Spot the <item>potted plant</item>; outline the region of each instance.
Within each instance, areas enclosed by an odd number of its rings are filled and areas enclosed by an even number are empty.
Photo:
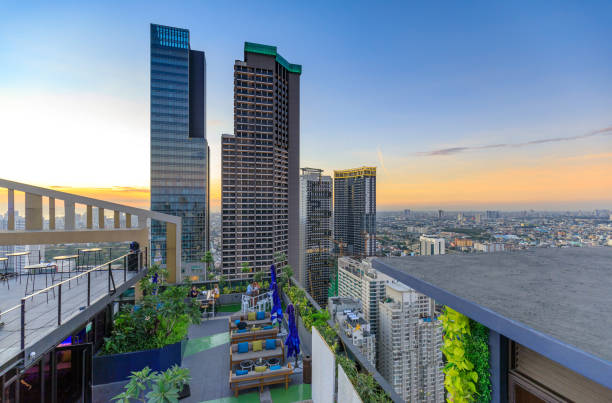
[[[168,403],[175,402],[190,395],[189,383],[191,379],[189,369],[180,367],[176,365],[163,372],[151,371],[148,366],[139,371],[132,372],[129,383],[125,385],[125,391],[117,396],[113,397],[113,400],[123,403],[129,403],[135,401],[150,403]]]

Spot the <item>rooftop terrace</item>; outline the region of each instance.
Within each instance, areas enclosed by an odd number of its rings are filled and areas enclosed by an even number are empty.
[[[40,354],[57,344],[57,340],[68,336],[89,317],[111,301],[113,295],[119,295],[132,286],[141,278],[144,271],[130,271],[123,267],[123,257],[113,262],[109,271],[108,264],[86,272],[75,272],[65,273],[62,279],[59,273],[49,273],[34,274],[29,278],[25,275],[0,282],[0,322],[5,323],[0,328],[0,365],[9,362],[20,353],[23,344],[27,360],[31,352]],[[26,297],[26,285],[30,291],[34,279],[39,290],[47,285],[46,291],[28,292]]]
[[[608,387],[612,387],[612,334],[612,248],[589,248],[551,249],[547,248],[516,252],[452,255],[378,259],[374,261],[374,267],[422,293],[469,316],[496,331]]]

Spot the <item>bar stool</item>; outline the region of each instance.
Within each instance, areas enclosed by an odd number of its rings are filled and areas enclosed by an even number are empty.
[[[4,267],[4,273],[0,274],[0,281],[6,281],[8,289],[10,289],[9,279],[8,266],[8,258],[6,257],[0,257],[0,262]]]
[[[76,268],[76,263],[79,255],[63,255],[61,256],[57,256],[52,259],[56,261],[57,270],[60,275],[61,280],[65,279],[64,278],[64,273],[68,273],[68,278],[70,278],[71,271],[70,268],[71,264],[71,260],[74,260]],[[67,272],[64,267],[64,263],[67,263]]]
[[[25,256],[28,256],[28,260],[29,258],[30,252],[28,251],[24,251],[26,252],[18,252],[7,254],[7,258],[13,257],[14,261],[15,275],[19,276],[19,281],[21,285],[21,270],[23,267],[25,263]]]
[[[86,249],[80,250],[79,254],[83,253],[82,261],[80,258],[81,263],[84,263],[80,266],[86,271],[95,268],[103,263],[102,254],[102,248],[90,248]],[[93,265],[90,264],[93,263]]]

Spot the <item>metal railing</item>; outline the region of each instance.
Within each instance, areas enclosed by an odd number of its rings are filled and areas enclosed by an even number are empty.
[[[147,247],[144,251],[130,252],[104,263],[21,298],[19,304],[0,313],[0,318],[15,316],[16,310],[20,309],[20,347],[22,351],[26,348],[26,342],[27,330],[36,330],[49,327],[60,326],[78,313],[104,297],[115,294],[117,290],[117,285],[114,278],[118,274],[123,276],[122,284],[128,281],[128,271],[140,272],[148,267],[147,254]],[[52,298],[57,298],[56,318],[49,318],[51,311],[46,311],[33,318],[29,319],[27,314],[37,306],[34,302],[35,298],[44,294],[48,302],[50,293],[54,294]],[[98,287],[92,287],[92,276],[97,277],[99,273],[107,274],[107,287],[100,288],[98,283]],[[79,280],[87,281],[86,298],[80,290],[71,293],[65,289],[72,290],[75,281],[78,287]],[[26,328],[37,321],[43,321],[37,328]],[[130,256],[136,255],[136,262],[130,262]],[[63,291],[67,298],[63,299]],[[94,278],[94,281],[99,281],[99,278]]]

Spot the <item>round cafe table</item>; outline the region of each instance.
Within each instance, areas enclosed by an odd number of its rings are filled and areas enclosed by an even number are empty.
[[[78,257],[78,255],[63,255],[61,256],[56,256],[52,259],[56,261],[57,270],[60,274],[61,279],[62,281],[64,277],[64,273],[68,273],[68,278],[70,278],[71,270],[71,261],[75,261],[75,268]],[[65,262],[67,265],[67,270],[64,266]]]
[[[83,255],[80,261],[81,264],[80,269],[86,271],[96,267],[103,263],[102,258],[102,248],[91,248],[87,249],[79,250],[79,256],[82,252]]]
[[[31,295],[35,292],[49,287],[48,278],[50,268],[51,270],[51,285],[54,281],[54,275],[58,267],[54,264],[48,263],[39,263],[41,264],[28,265],[23,268],[27,273],[25,296],[29,295],[28,294],[28,290],[30,281],[30,277],[32,279],[31,284],[32,284]],[[40,275],[44,269],[45,277],[45,287],[43,288],[36,289],[35,283],[37,274]],[[56,289],[52,288],[53,295],[55,296],[55,290]],[[47,296],[47,302],[48,300],[48,294]],[[38,273],[35,272],[38,270]]]
[[[4,267],[4,271],[0,276],[0,280],[2,281],[6,281],[7,285],[7,286],[10,290],[9,280],[8,265],[8,258],[6,257],[0,257],[0,262]]]
[[[30,251],[26,251],[22,252],[18,252],[7,254],[7,258],[13,257],[14,261],[15,275],[18,275],[20,284],[21,284],[21,270],[23,267],[25,263],[25,257],[30,255]]]

